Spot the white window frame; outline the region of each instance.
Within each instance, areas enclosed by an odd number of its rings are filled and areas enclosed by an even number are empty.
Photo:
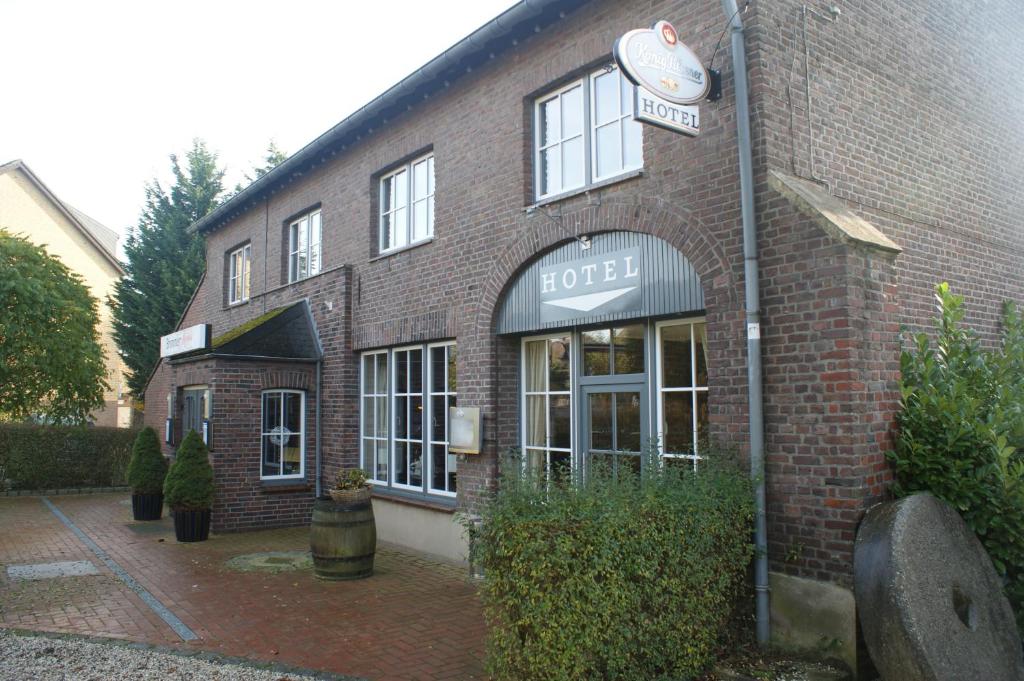
[[[426,454],[429,464],[427,468],[428,472],[427,487],[430,493],[444,496],[457,497],[458,484],[456,481],[456,491],[434,488],[433,483],[434,466],[433,449],[435,445],[443,445],[445,453],[445,485],[448,486],[448,457],[452,455],[449,450],[450,432],[451,425],[447,408],[451,406],[451,401],[457,398],[457,384],[455,392],[449,389],[449,349],[445,353],[445,374],[443,378],[444,391],[436,393],[433,389],[434,369],[431,355],[433,350],[437,348],[458,348],[454,340],[428,344],[426,353],[427,371],[427,383],[425,387],[425,396],[427,400],[427,424],[428,428],[426,446]],[[433,406],[435,397],[445,397],[446,412],[440,417],[446,420],[445,435],[443,440],[435,438],[433,425],[434,421]]]
[[[534,123],[535,132],[534,136],[535,180],[535,193],[538,199],[556,195],[583,187],[588,183],[587,160],[588,112],[586,79],[578,79],[559,88],[553,92],[538,99],[535,104]],[[582,138],[582,148],[584,152],[581,161],[583,167],[580,176],[582,180],[580,184],[571,186],[564,186],[562,182],[565,167],[559,154],[559,180],[558,189],[543,194],[541,167],[542,152],[556,148],[561,149],[564,144],[578,138]],[[566,94],[580,87],[581,117],[579,134],[566,138],[563,133],[563,114],[564,108],[562,101]],[[542,114],[543,105],[557,98],[559,102],[558,139],[542,146],[540,143]]]
[[[229,253],[229,304],[234,305],[248,301],[250,297],[251,257],[251,244],[247,244]],[[241,262],[241,271],[239,271],[237,262]],[[236,292],[236,283],[239,287]]]
[[[293,283],[314,276],[323,270],[322,253],[322,210],[317,209],[293,219],[289,224],[288,233],[288,282]],[[305,257],[304,263],[300,268],[299,261],[300,255]],[[305,244],[299,236],[305,236]],[[317,225],[314,230],[314,217]]]
[[[388,409],[390,413],[389,432],[390,463],[389,468],[390,486],[394,488],[418,492],[423,491],[427,466],[424,460],[426,456],[426,440],[427,428],[426,417],[427,409],[423,403],[425,392],[423,360],[425,356],[423,344],[390,348],[389,353],[390,367]],[[396,427],[397,411],[395,405],[397,398],[404,397],[409,401],[418,396],[421,401],[421,432],[419,440],[404,437],[399,439],[396,435]],[[395,356],[399,353],[407,353],[419,350],[421,359],[421,388],[419,393],[407,392],[407,386],[403,386],[400,393],[397,382],[398,362]],[[396,482],[398,468],[396,458],[398,441],[405,443],[407,448],[407,464],[406,469],[407,479],[411,479],[411,460],[410,454],[412,444],[419,442],[421,450],[420,469],[421,481],[420,485]],[[411,430],[411,409],[406,413],[407,431]]]
[[[589,74],[589,105],[588,116],[590,143],[590,165],[591,183],[597,183],[642,168],[643,164],[642,124],[633,120],[633,98],[629,97],[629,107],[627,111],[622,110],[622,92],[623,82],[631,86],[617,67],[609,71],[603,68]],[[617,72],[618,95],[617,99],[619,111],[618,115],[615,119],[599,124],[597,118],[597,90],[595,83],[597,78]],[[619,129],[619,168],[603,176],[598,174],[599,162],[599,157],[597,145],[598,139],[598,129],[608,127],[615,124]],[[625,132],[625,127],[630,120],[641,129],[640,148],[640,164],[635,166],[627,166],[625,156],[626,146],[624,138]]]
[[[360,447],[362,468],[369,473],[369,479],[386,487],[392,470],[391,465],[391,447],[390,443],[392,430],[390,413],[391,373],[391,358],[388,350],[376,350],[360,353],[360,405],[359,409],[360,429]],[[374,393],[366,393],[366,358],[384,355],[385,367],[388,384],[383,392],[379,392],[375,375],[374,380]],[[385,421],[387,428],[387,432],[383,438],[377,436],[375,432],[366,433],[366,423],[364,411],[367,398],[371,398],[374,406],[374,412],[372,423],[375,427],[378,417],[377,410],[377,399],[384,397]],[[385,478],[377,478],[377,450],[378,442],[383,441],[387,443],[388,452],[387,463],[387,470]],[[366,451],[369,443],[370,451]]]
[[[520,388],[521,400],[520,439],[523,456],[522,463],[524,470],[528,470],[531,450],[544,452],[545,468],[545,477],[549,476],[551,468],[551,452],[568,453],[570,461],[570,469],[573,475],[577,475],[577,463],[575,454],[576,438],[576,396],[573,389],[576,377],[575,354],[578,334],[569,330],[563,332],[525,337],[521,339],[520,354]],[[570,337],[569,360],[569,389],[564,391],[550,391],[550,370],[545,370],[544,391],[526,391],[526,346],[528,342],[545,341],[567,337]],[[551,415],[550,403],[552,395],[569,397],[570,425],[569,449],[551,446]],[[544,396],[546,444],[542,447],[527,444],[527,410],[528,396]],[[545,343],[545,365],[550,367],[550,343]]]
[[[537,201],[575,191],[643,168],[643,126],[632,119],[632,110],[623,114],[621,107],[621,91],[623,75],[613,63],[599,68],[538,98],[534,106],[533,156],[534,160],[534,196]],[[581,127],[584,144],[582,183],[571,187],[562,186],[560,177],[559,188],[545,193],[542,186],[541,159],[542,151],[564,144],[567,140],[562,138],[561,103],[559,107],[559,139],[542,147],[540,143],[542,105],[557,97],[560,98],[578,86],[583,88],[581,100],[583,109]],[[640,127],[640,163],[635,166],[626,166],[625,159],[620,156],[621,168],[604,176],[597,176],[597,128],[610,124],[596,125],[594,80],[607,73],[618,73],[620,89],[620,112],[618,125],[623,126],[629,121]],[[620,127],[620,155],[625,151]],[[560,161],[560,172],[563,170]]]
[[[703,458],[699,452],[697,393],[708,393],[709,386],[696,386],[697,374],[696,336],[693,329],[698,324],[706,326],[706,319],[702,317],[662,320],[655,323],[655,354],[656,428],[659,453],[661,460],[670,459],[692,460],[694,470],[697,470],[698,462]],[[664,387],[663,380],[662,330],[669,326],[690,325],[691,387]],[[693,453],[676,454],[664,452],[665,433],[663,429],[664,417],[664,394],[669,392],[691,394],[692,429]]]
[[[306,391],[291,389],[269,389],[261,391],[260,436],[260,480],[299,479],[304,478],[305,474],[306,442]],[[289,394],[296,394],[300,396],[300,429],[299,433],[300,451],[300,460],[299,473],[293,474],[264,475],[263,470],[264,461],[263,438],[273,433],[263,433],[264,420],[265,396],[272,393]],[[284,423],[285,417],[285,401],[281,399],[281,422]],[[283,451],[282,453],[282,467],[283,465]]]
[[[430,152],[398,167],[381,176],[378,182],[378,252],[382,254],[403,249],[432,240],[434,235],[435,216],[434,201],[436,186],[434,153]],[[390,179],[395,178],[405,173],[406,199],[404,204],[393,203],[389,210],[385,210],[385,189]],[[425,235],[415,239],[415,221],[416,207],[424,203],[427,224]],[[417,167],[426,164],[427,180],[426,194],[419,196],[416,192],[415,174]],[[391,241],[385,242],[385,233],[384,224],[387,217],[392,216],[404,210],[404,218],[401,225],[393,223],[390,233]],[[402,234],[402,240],[395,237],[400,229]]]

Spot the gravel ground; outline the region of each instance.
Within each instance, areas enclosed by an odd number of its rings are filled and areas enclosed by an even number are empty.
[[[0,679],[7,681],[105,681],[110,679],[148,681],[298,681],[314,680],[357,681],[352,677],[306,672],[293,672],[279,665],[273,667],[205,653],[175,653],[148,646],[110,641],[92,640],[68,636],[25,634],[0,629]]]

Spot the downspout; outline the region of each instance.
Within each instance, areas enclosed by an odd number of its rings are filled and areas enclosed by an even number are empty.
[[[322,494],[322,487],[321,480],[322,476],[321,469],[322,465],[321,460],[321,420],[322,412],[321,408],[322,374],[323,353],[321,352],[316,364],[316,412],[315,416],[316,420],[315,431],[315,498],[319,498]]]
[[[754,206],[752,149],[751,144],[749,99],[744,32],[736,0],[722,0],[723,10],[730,24],[736,103],[736,114],[740,175],[741,208],[743,232],[745,303],[747,330],[749,429],[751,477],[755,485],[755,556],[756,630],[758,643],[765,646],[770,638],[765,476],[760,329],[759,284],[757,233]]]

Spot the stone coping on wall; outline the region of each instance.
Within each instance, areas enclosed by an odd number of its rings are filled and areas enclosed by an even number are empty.
[[[0,490],[0,497],[33,496],[52,496],[82,494],[131,492],[130,486],[109,486],[107,487],[60,488],[40,490]]]

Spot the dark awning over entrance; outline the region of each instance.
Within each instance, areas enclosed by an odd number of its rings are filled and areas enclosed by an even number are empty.
[[[592,235],[587,250],[580,241],[571,241],[542,256],[520,273],[503,298],[497,316],[497,334],[522,333],[626,319],[703,311],[704,307],[703,291],[699,277],[690,262],[670,244],[649,234],[629,232],[611,232]]]
[[[212,356],[241,359],[278,359],[296,361],[315,361],[321,357],[320,347],[307,301],[300,301],[290,305],[279,307],[213,338],[210,349],[197,351],[173,358],[174,362]]]

